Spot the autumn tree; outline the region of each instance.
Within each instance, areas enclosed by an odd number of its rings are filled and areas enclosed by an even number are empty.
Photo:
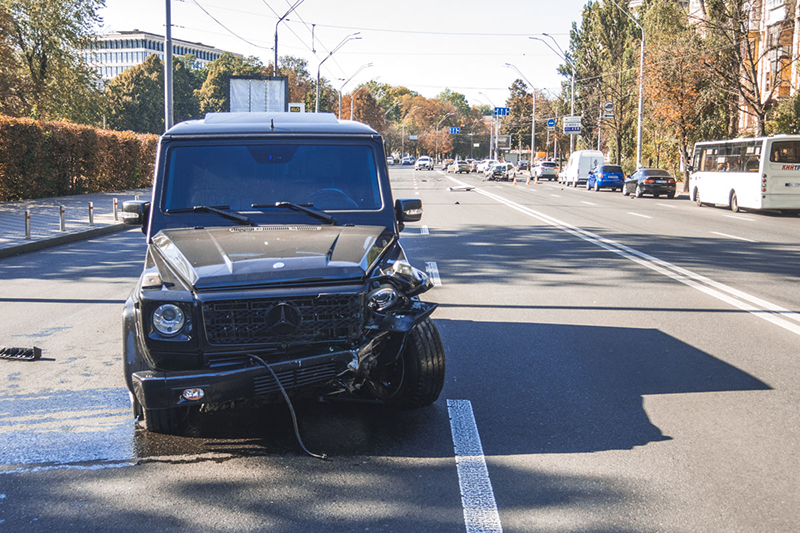
[[[76,52],[88,44],[94,25],[100,21],[97,11],[104,6],[105,0],[0,0],[0,28],[3,32],[0,36],[8,55],[3,55],[3,80],[0,84],[0,100],[5,109],[11,104],[17,108],[13,114],[20,116],[26,115],[47,119],[64,119],[81,122],[97,122],[100,116],[99,93],[97,75]]]

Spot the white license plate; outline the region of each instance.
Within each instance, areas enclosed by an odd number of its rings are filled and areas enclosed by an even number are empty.
[[[665,184],[668,182],[664,180],[657,180],[656,183],[659,184]]]

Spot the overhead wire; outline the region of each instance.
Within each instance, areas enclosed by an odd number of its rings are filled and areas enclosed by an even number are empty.
[[[204,13],[227,31],[232,35],[237,38],[248,44],[257,48],[272,50],[274,49],[271,47],[266,47],[255,44],[241,36],[226,26],[216,18],[207,11],[197,0],[191,0],[197,7],[201,9]]]

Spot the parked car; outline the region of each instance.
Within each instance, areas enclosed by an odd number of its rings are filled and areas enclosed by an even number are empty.
[[[415,163],[415,170],[433,170],[433,162],[429,156],[423,155],[418,158]]]
[[[449,173],[462,173],[460,172],[468,173],[470,172],[469,165],[465,160],[461,160],[459,161],[455,161],[448,166],[446,171]]]
[[[148,241],[144,269],[124,305],[120,358],[134,413],[152,433],[182,433],[184,424],[198,413],[232,407],[291,401],[290,397],[329,395],[369,398],[396,408],[421,408],[436,401],[445,381],[445,352],[431,316],[436,306],[417,297],[434,286],[429,277],[410,264],[398,238],[406,223],[419,221],[423,212],[420,198],[394,199],[385,166],[382,136],[366,124],[339,120],[327,113],[209,113],[202,119],[179,123],[160,137],[158,158],[171,163],[156,166],[151,198],[124,202],[122,222],[142,227]],[[399,416],[387,409],[387,419]]]
[[[556,163],[551,161],[540,161],[536,163],[531,172],[532,177],[539,179],[548,179],[548,181],[552,181],[558,179],[558,168]]]
[[[529,170],[530,166],[528,161],[526,160],[520,160],[517,166],[518,170],[521,171]]]
[[[501,180],[506,181],[516,177],[516,169],[513,164],[505,162],[498,163],[495,163],[490,166],[484,174],[487,179],[499,181]]]
[[[602,188],[610,188],[615,191],[623,187],[625,180],[625,176],[622,168],[618,165],[611,165],[605,164],[594,168],[590,173],[586,183],[587,190],[591,189],[598,191]]]
[[[663,194],[670,198],[674,198],[676,191],[676,181],[667,171],[659,169],[640,169],[629,178],[625,180],[622,190],[623,195],[627,196],[633,193],[638,199],[645,194],[651,194],[656,198]]]
[[[394,157],[390,156],[388,157],[387,158],[387,164],[390,165],[394,165],[395,163]]]
[[[585,184],[588,179],[590,170],[598,166],[604,164],[604,155],[601,151],[595,150],[579,150],[573,152],[570,156],[565,173],[566,179],[566,185],[576,187],[581,184]]]
[[[414,157],[408,156],[407,156],[403,158],[401,162],[401,165],[413,165],[415,161]]]

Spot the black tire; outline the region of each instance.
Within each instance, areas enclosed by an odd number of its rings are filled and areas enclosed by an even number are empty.
[[[175,435],[180,434],[185,426],[186,419],[188,414],[186,410],[175,407],[166,409],[143,409],[145,428],[150,432]]]
[[[658,198],[660,197],[660,193],[654,193],[653,196],[654,198]]]
[[[643,195],[643,191],[640,185],[637,185],[635,192],[635,197],[637,198],[641,198]]]
[[[734,213],[738,213],[740,209],[739,209],[737,196],[735,192],[731,192],[730,203],[730,210]]]
[[[698,207],[702,207],[704,205],[702,201],[701,200],[700,194],[698,189],[695,189],[694,193],[694,197],[696,204]]]
[[[594,190],[595,192],[599,192],[600,189],[599,184],[597,181],[594,184]],[[588,182],[587,183],[588,185]]]
[[[675,195],[675,193],[667,193],[667,198],[670,199],[674,199]]]
[[[444,349],[437,328],[431,319],[427,318],[419,324],[409,333],[404,350],[396,362],[386,365],[380,370],[381,376],[380,392],[375,389],[375,385],[371,385],[377,396],[382,398],[387,405],[400,408],[420,408],[432,404],[439,396],[444,384],[445,372],[445,360]]]
[[[589,185],[588,179],[586,185],[586,190],[591,190],[590,183]]]

